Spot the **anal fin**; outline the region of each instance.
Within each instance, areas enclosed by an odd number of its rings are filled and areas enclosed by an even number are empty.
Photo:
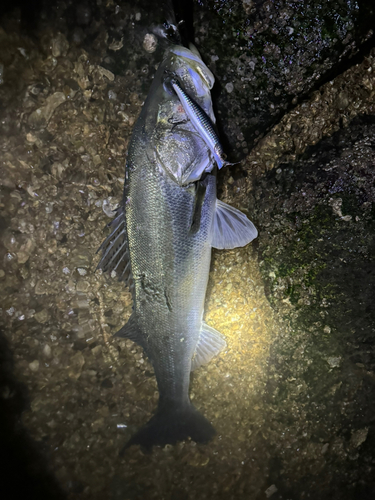
[[[211,327],[204,322],[202,322],[202,326],[199,339],[192,359],[191,366],[192,371],[204,364],[206,364],[214,357],[219,354],[226,345],[224,338],[221,333],[220,333],[212,327]]]

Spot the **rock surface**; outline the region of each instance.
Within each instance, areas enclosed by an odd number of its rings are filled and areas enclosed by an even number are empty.
[[[236,159],[244,157],[255,143],[289,110],[299,101],[326,81],[332,79],[340,73],[345,65],[366,43],[364,51],[372,42],[375,13],[371,1],[326,2],[311,0],[300,2],[286,0],[266,1],[247,1],[231,0],[224,2],[213,0],[195,1],[194,24],[196,41],[210,68],[218,78],[215,97],[220,126]]]

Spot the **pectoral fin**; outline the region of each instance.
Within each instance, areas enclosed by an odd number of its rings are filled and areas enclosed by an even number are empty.
[[[258,234],[257,230],[251,221],[247,218],[245,214],[231,206],[219,200],[216,200],[216,209],[214,217],[213,239],[212,244],[213,247],[219,249],[232,249],[238,247],[243,247],[256,238]]]
[[[206,187],[203,183],[198,181],[195,186],[195,196],[194,205],[191,224],[190,230],[190,234],[195,234],[200,230],[201,224],[202,208],[205,196],[206,191]]]
[[[206,364],[214,357],[219,354],[222,349],[226,346],[226,343],[223,336],[219,332],[213,328],[209,326],[203,321],[199,339],[192,360],[191,366],[191,370],[194,370],[204,364]]]

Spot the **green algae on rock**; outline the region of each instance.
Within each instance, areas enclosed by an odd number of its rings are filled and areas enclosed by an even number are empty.
[[[373,209],[375,202],[375,174],[373,168],[375,161],[375,116],[362,116],[354,119],[347,128],[339,131],[307,150],[296,162],[280,165],[256,182],[255,190],[265,193],[254,206],[259,218],[258,226],[266,228],[259,238],[260,263],[268,297],[277,313],[289,326],[289,336],[280,336],[272,347],[270,360],[269,401],[274,403],[275,412],[270,419],[270,425],[277,427],[285,420],[284,408],[293,400],[299,413],[305,412],[306,424],[304,433],[318,447],[320,443],[331,443],[325,451],[333,462],[340,463],[338,477],[331,482],[331,491],[338,487],[345,476],[350,476],[356,482],[362,465],[371,459],[370,443],[359,455],[352,447],[357,435],[343,429],[358,429],[358,436],[364,436],[364,442],[368,439],[367,426],[375,409],[371,395],[375,379],[375,316],[373,307],[375,262],[375,227]],[[294,469],[294,481],[283,480],[283,488],[295,488],[298,482],[296,471],[300,467],[302,477],[306,470],[294,463],[294,458],[290,457],[291,461],[285,470]],[[321,499],[328,493],[317,484],[308,486]],[[288,454],[284,452],[280,457],[285,469]],[[364,483],[373,484],[366,471]],[[316,421],[311,423],[308,416],[313,414]],[[329,474],[320,470],[321,478]],[[280,381],[274,382],[272,373]]]

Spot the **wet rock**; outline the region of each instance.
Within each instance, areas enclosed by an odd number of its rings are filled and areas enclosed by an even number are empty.
[[[85,281],[81,280],[80,279],[77,283],[76,288],[77,292],[81,292],[83,293],[87,292],[87,291],[89,287],[89,283]],[[77,269],[79,273],[80,274],[84,275],[88,272],[83,268],[79,268]],[[84,272],[83,274],[82,272],[83,270]],[[81,270],[81,273],[80,271]]]
[[[67,284],[65,285],[65,289],[67,293],[71,294],[75,294],[76,290],[76,284],[74,280],[73,279],[69,279]]]
[[[14,233],[10,231],[6,231],[3,235],[2,242],[5,248],[10,252],[14,252],[18,251],[19,247],[19,242],[16,237]]]
[[[119,39],[121,40],[114,40],[108,45],[108,49],[112,51],[116,51],[121,49],[123,46],[123,38]]]
[[[327,453],[329,447],[329,443],[325,443],[321,449],[321,454],[325,455],[323,454]]]
[[[347,108],[349,104],[349,99],[350,99],[347,93],[343,91],[338,95],[336,102],[336,105],[339,110],[343,110]]]
[[[234,87],[233,83],[230,82],[226,84],[225,87],[225,88],[228,93],[232,93],[234,89]]]
[[[112,218],[114,217],[116,213],[115,211],[118,205],[118,202],[111,197],[110,197],[107,199],[103,200],[103,206],[102,204],[103,210],[103,211],[107,216]]]

